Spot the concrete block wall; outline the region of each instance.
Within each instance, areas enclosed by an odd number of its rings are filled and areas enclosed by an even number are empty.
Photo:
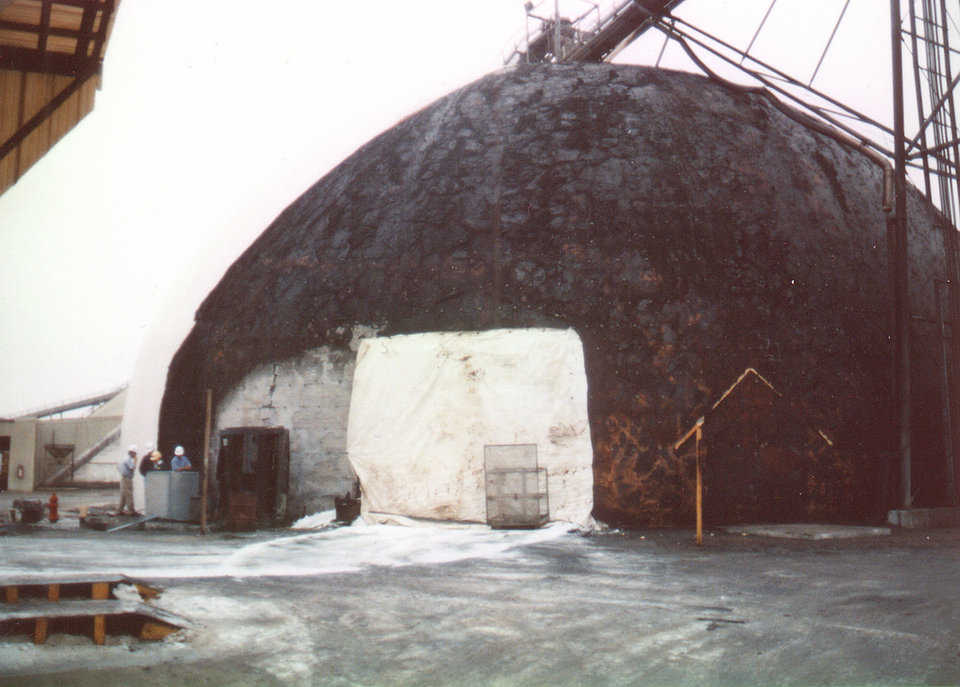
[[[214,425],[211,434],[211,475],[215,476],[219,448],[218,431],[234,427],[283,427],[288,430],[290,442],[290,475],[288,512],[294,517],[334,508],[334,497],[350,490],[355,478],[347,457],[346,436],[355,361],[355,351],[325,346],[309,350],[297,357],[256,367],[215,404]]]
[[[8,480],[8,489],[13,492],[24,492],[33,490],[38,480],[35,457],[37,442],[36,420],[19,420],[0,423],[0,435],[10,436],[10,466]],[[23,467],[23,477],[18,477],[18,467]]]
[[[126,452],[126,446],[122,445],[119,437],[105,447],[88,463],[75,472],[74,481],[83,483],[98,482],[119,482],[118,464],[124,459]],[[139,453],[144,452],[141,446]]]
[[[121,423],[121,416],[89,416],[91,417],[48,420],[37,421],[37,437],[36,444],[38,472],[37,479],[38,483],[59,469],[70,464],[71,458],[75,461]],[[83,472],[77,471],[74,475],[74,481],[119,481],[116,465],[122,456],[118,443],[114,442],[88,464],[89,469]],[[46,450],[45,446],[53,443],[73,445],[74,449],[71,455],[59,460]]]

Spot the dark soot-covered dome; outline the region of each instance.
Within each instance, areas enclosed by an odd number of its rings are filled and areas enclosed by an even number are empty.
[[[198,451],[202,438],[201,389],[225,393],[253,367],[324,345],[347,349],[352,324],[373,325],[383,334],[535,326],[574,327],[584,342],[595,461],[596,515],[605,521],[654,525],[688,523],[693,513],[691,444],[676,454],[670,446],[751,366],[782,394],[762,392],[763,384],[744,384],[728,397],[728,410],[709,416],[704,434],[707,521],[874,517],[896,485],[888,451],[895,445],[890,410],[891,349],[885,216],[881,208],[881,170],[867,158],[785,116],[760,95],[737,92],[699,76],[634,66],[568,65],[531,67],[493,74],[450,94],[371,141],[291,204],[233,266],[197,312],[197,324],[171,365],[161,416],[161,439],[188,434]],[[933,279],[943,277],[943,250],[933,211],[912,191],[910,210],[914,327],[915,477],[920,503],[936,504],[944,498]]]

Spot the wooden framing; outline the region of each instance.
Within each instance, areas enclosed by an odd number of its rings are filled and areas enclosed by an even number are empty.
[[[0,586],[3,590],[3,601],[0,605],[0,628],[7,626],[14,628],[32,620],[32,633],[34,644],[45,644],[52,623],[82,619],[83,633],[89,633],[95,643],[100,646],[106,642],[107,618],[126,618],[135,621],[127,624],[140,639],[157,640],[191,624],[187,620],[150,604],[160,593],[161,589],[124,577],[84,577],[41,580],[30,578],[12,578],[0,581]],[[113,588],[120,584],[134,585],[143,601],[113,599]]]
[[[93,109],[95,94],[118,0],[10,0],[0,3],[0,195],[12,185],[61,138]]]

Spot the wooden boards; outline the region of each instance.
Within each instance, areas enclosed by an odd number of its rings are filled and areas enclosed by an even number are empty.
[[[80,3],[75,0],[8,0],[0,3],[0,195],[13,184],[59,140],[93,109],[95,92],[100,82],[99,76],[118,0]]]
[[[41,644],[46,641],[53,626],[62,631],[89,634],[97,645],[105,644],[109,620],[113,630],[122,630],[146,640],[161,639],[190,624],[188,620],[145,602],[155,599],[161,590],[148,584],[121,576],[66,577],[44,580],[29,577],[11,578],[0,580],[3,601],[0,605],[0,635],[15,632],[31,632],[34,643]],[[113,591],[120,583],[135,586],[142,601],[113,598]]]

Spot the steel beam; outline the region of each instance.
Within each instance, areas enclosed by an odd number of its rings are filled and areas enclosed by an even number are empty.
[[[73,76],[88,72],[92,69],[100,70],[100,60],[99,56],[86,57],[63,53],[4,45],[0,45],[0,69],[7,70]]]
[[[901,473],[901,501],[903,508],[910,508],[912,504],[912,466],[911,443],[912,410],[911,393],[910,337],[907,227],[906,204],[906,168],[900,9],[900,0],[890,0],[890,31],[892,60],[894,140],[894,168],[895,208],[890,218],[892,231],[888,233],[893,240],[892,282],[893,288],[896,421]]]

